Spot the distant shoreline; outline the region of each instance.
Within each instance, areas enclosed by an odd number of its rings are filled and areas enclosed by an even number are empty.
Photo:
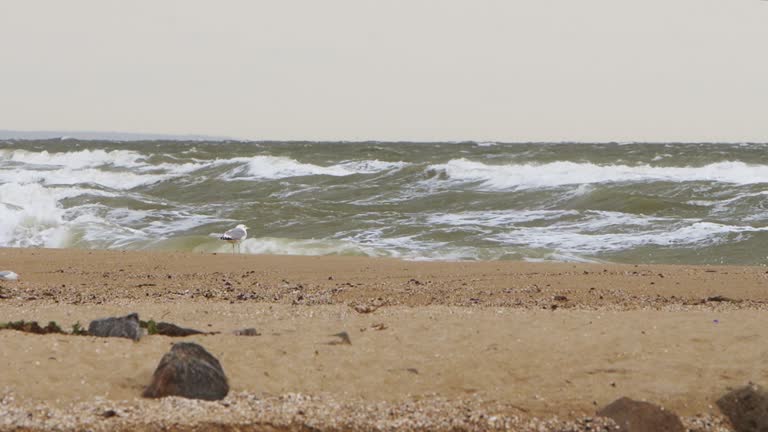
[[[462,140],[387,140],[365,139],[354,140],[344,139],[335,140],[327,139],[314,140],[308,139],[273,139],[267,138],[251,139],[221,136],[215,136],[192,134],[163,134],[120,132],[78,131],[32,131],[0,130],[0,140],[22,141],[68,140],[81,141],[175,141],[214,142],[268,143],[347,144],[474,144],[482,146],[505,145],[557,145],[570,144],[579,145],[583,144],[612,145],[717,145],[768,145],[768,141],[659,141],[627,141],[619,140],[597,141],[568,140],[564,141],[515,141],[472,139]]]

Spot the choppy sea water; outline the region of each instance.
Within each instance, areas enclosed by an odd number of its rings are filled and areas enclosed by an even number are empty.
[[[248,253],[315,255],[340,254],[397,257],[418,260],[550,260],[642,263],[761,264],[768,262],[768,144],[549,144],[433,143],[183,142],[177,141],[126,142],[49,140],[0,142],[0,246],[61,248],[152,249],[228,252],[231,246],[209,236],[243,222],[251,228],[241,250]]]

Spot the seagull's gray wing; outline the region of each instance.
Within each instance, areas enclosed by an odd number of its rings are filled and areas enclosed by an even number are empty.
[[[232,240],[237,241],[241,240],[245,238],[247,234],[245,230],[241,228],[236,228],[229,230],[223,234],[220,238],[222,240]]]

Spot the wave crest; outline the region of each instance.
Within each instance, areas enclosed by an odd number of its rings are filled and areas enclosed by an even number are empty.
[[[643,182],[660,181],[677,182],[706,181],[739,184],[768,183],[768,165],[752,165],[735,161],[713,163],[699,167],[665,167],[645,165],[630,166],[626,165],[602,165],[562,161],[540,164],[522,164],[492,165],[461,158],[451,160],[444,164],[430,165],[428,169],[446,174],[448,181],[461,182],[476,182],[485,188],[497,190],[554,187],[567,185],[614,182]]]
[[[243,180],[274,179],[319,175],[340,177],[358,174],[370,174],[400,168],[408,164],[404,162],[388,162],[376,160],[354,161],[348,161],[329,166],[324,166],[300,162],[290,158],[279,156],[256,156],[248,159],[247,164],[234,170],[228,175],[229,179]]]
[[[146,159],[146,157],[137,152],[128,150],[116,150],[108,151],[99,149],[93,150],[84,150],[72,152],[55,152],[51,153],[47,151],[35,152],[19,149],[7,149],[5,150],[0,150],[0,161],[16,162],[33,165],[60,166],[67,167],[71,169],[78,169],[110,165],[118,167],[135,167],[144,164],[139,162]]]

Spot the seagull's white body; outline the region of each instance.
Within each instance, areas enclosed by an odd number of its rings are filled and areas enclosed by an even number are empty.
[[[243,224],[238,224],[235,228],[231,229],[220,235],[218,238],[225,241],[230,242],[233,246],[233,254],[235,250],[235,245],[237,245],[239,250],[239,245],[247,236],[247,227]]]
[[[12,271],[0,271],[0,280],[7,281],[13,281],[18,280],[18,274]]]

